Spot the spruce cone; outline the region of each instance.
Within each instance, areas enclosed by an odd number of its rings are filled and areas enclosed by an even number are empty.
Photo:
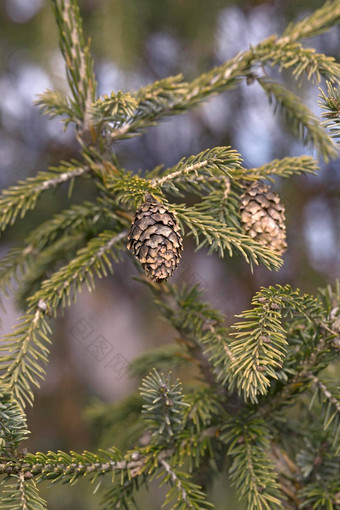
[[[141,263],[147,276],[154,281],[159,282],[166,281],[172,274],[178,265],[183,247],[179,224],[173,213],[167,210],[165,206],[156,200],[151,195],[147,195],[146,200],[136,212],[135,217],[128,234],[128,242],[127,246],[134,254]]]
[[[286,231],[284,206],[281,204],[279,195],[273,191],[270,187],[259,181],[250,185],[241,198],[241,204],[240,208],[241,214],[241,218],[245,232],[251,237],[265,246],[281,255],[283,254],[287,247],[286,240]]]

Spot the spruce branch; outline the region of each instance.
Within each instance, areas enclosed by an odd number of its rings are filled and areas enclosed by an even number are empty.
[[[19,475],[10,475],[10,482],[6,484],[3,490],[3,495],[0,501],[0,510],[47,510],[46,501],[42,498],[40,496],[34,480],[30,479],[29,473],[25,474],[21,472]]]
[[[59,32],[59,42],[61,51],[65,60],[67,77],[73,99],[74,112],[77,116],[81,128],[86,137],[90,129],[90,112],[91,106],[95,99],[96,91],[96,83],[93,68],[93,62],[90,54],[89,43],[85,45],[82,27],[82,23],[77,0],[52,0],[52,4]]]
[[[302,334],[302,338],[298,340],[297,344],[290,354],[290,363],[286,360],[287,370],[279,374],[281,380],[284,384],[282,388],[279,384],[279,391],[275,391],[263,399],[261,399],[259,411],[262,416],[267,419],[273,416],[278,416],[284,407],[290,406],[297,401],[297,397],[310,388],[311,382],[310,373],[317,374],[329,363],[336,358],[338,353],[331,345],[335,335],[329,333],[327,326],[324,328],[322,324],[322,317],[325,312],[318,313],[316,312],[314,317],[310,316],[313,322],[309,321],[309,326],[305,323],[304,327],[307,331],[306,336],[301,330],[301,324],[289,337],[289,342],[295,346],[293,342],[298,334]]]
[[[230,227],[235,228],[239,231],[242,231],[239,212],[240,206],[240,195],[244,192],[244,188],[246,181],[250,183],[260,179],[266,179],[274,181],[273,176],[278,176],[283,178],[287,178],[293,175],[310,174],[315,174],[319,168],[317,162],[312,157],[306,156],[299,157],[287,157],[280,160],[276,160],[257,168],[241,168],[234,172],[227,172],[231,177],[216,174],[212,175],[201,175],[201,171],[198,175],[189,174],[185,176],[177,176],[164,187],[164,191],[173,195],[183,198],[184,196],[182,192],[193,193],[199,196],[201,200],[196,206],[197,210],[209,215]],[[152,179],[155,183],[159,178],[159,169],[156,167],[157,176]],[[148,173],[145,177],[149,177]]]
[[[0,465],[0,473],[31,480],[33,476],[37,484],[47,480],[51,483],[66,482],[73,484],[85,476],[93,483],[106,474],[110,473],[113,478],[113,486],[104,497],[104,508],[112,508],[114,504],[125,505],[133,496],[133,492],[140,484],[146,482],[146,475],[151,476],[161,469],[166,471],[163,481],[174,484],[175,489],[168,494],[169,501],[172,501],[174,492],[181,489],[185,502],[196,506],[173,506],[172,509],[183,508],[206,508],[212,506],[206,502],[203,494],[196,485],[187,480],[188,476],[184,473],[179,473],[171,467],[171,462],[166,460],[173,454],[173,450],[153,447],[139,451],[135,449],[124,457],[117,449],[101,450],[96,453],[85,451],[81,454],[74,452],[66,453],[62,451],[45,453],[28,454],[22,459]],[[172,477],[176,475],[176,480],[168,476],[171,471]]]
[[[188,405],[183,400],[181,382],[177,379],[173,384],[171,380],[171,371],[165,379],[164,374],[160,374],[154,369],[142,382],[140,389],[141,396],[145,402],[142,409],[145,420],[156,442],[167,442],[172,440],[173,436],[177,434],[183,427],[183,407]]]
[[[186,354],[175,344],[168,344],[149,350],[140,355],[130,363],[130,370],[133,375],[139,379],[144,378],[155,368],[158,370],[163,370],[170,366],[174,369],[183,365],[189,364],[190,360]]]
[[[155,297],[155,302],[161,313],[180,334],[179,346],[184,356],[189,355],[189,360],[197,364],[206,383],[216,391],[225,393],[218,383],[224,382],[229,368],[232,357],[229,347],[228,329],[224,326],[224,317],[209,305],[202,300],[202,293],[197,286],[191,287],[184,285],[181,288],[168,284],[160,289],[151,288]]]
[[[251,182],[261,179],[267,179],[274,182],[273,176],[277,176],[283,178],[288,178],[294,175],[315,174],[320,169],[317,162],[312,156],[300,156],[298,157],[286,157],[280,160],[276,159],[268,163],[256,168],[238,168],[237,171],[227,172],[230,177],[223,175],[206,175],[199,173],[196,175],[191,174],[184,176],[179,175],[174,178],[165,189],[167,193],[183,197],[182,191],[191,192],[196,194],[204,200],[211,200],[216,201],[216,205],[221,201],[228,205],[228,202],[233,201],[236,210],[238,209],[239,196],[245,182]],[[144,176],[148,179],[156,172],[157,176],[151,178],[151,182],[155,183],[161,178],[159,175],[161,168],[157,167]],[[202,193],[208,193],[208,195],[201,197]],[[203,210],[209,210],[205,206]],[[167,170],[163,173],[167,174]]]
[[[231,181],[227,179],[216,184],[216,189],[203,196],[201,202],[197,204],[196,208],[203,213],[217,219],[219,222],[224,224],[241,232],[243,231],[240,219],[240,196],[244,190],[237,181]]]
[[[277,478],[274,467],[269,455],[270,445],[270,436],[263,420],[253,418],[250,420],[229,420],[225,423],[222,434],[222,439],[228,446],[228,454],[232,459],[232,464],[229,471],[229,475],[234,486],[236,486],[241,498],[247,500],[247,508],[250,510],[268,510],[281,509],[283,496]]]
[[[282,260],[278,255],[246,235],[232,227],[228,227],[223,223],[217,221],[211,216],[204,213],[196,207],[186,207],[183,205],[176,205],[172,204],[171,208],[176,214],[180,221],[186,224],[190,231],[189,234],[194,236],[197,246],[197,250],[205,246],[209,246],[209,253],[217,251],[221,257],[224,257],[224,252],[227,251],[231,257],[236,250],[248,263],[263,264],[269,269],[277,269],[282,265]]]
[[[310,405],[312,407],[316,397],[317,397],[322,406],[323,424],[324,430],[333,429],[333,446],[337,449],[336,454],[340,453],[340,388],[331,389],[321,380],[312,373],[310,372],[306,374],[311,380],[316,388],[316,391]]]
[[[326,79],[333,81],[340,78],[340,67],[333,58],[317,53],[311,49],[305,49],[299,44],[291,44],[285,39],[278,39],[272,37],[252,49],[239,54],[225,63],[198,77],[191,82],[177,81],[177,90],[169,92],[164,98],[164,89],[157,82],[136,93],[136,98],[140,100],[144,107],[142,113],[137,105],[135,113],[124,123],[115,129],[111,130],[111,141],[133,136],[139,133],[162,118],[171,115],[183,113],[209,98],[225,90],[233,88],[241,81],[246,78],[256,76],[259,65],[267,64],[271,66],[279,66],[283,68],[292,69],[294,75],[297,79],[306,73],[308,79],[319,82],[322,76]],[[143,102],[144,94],[149,97],[145,108]],[[167,80],[177,80],[182,77],[172,77]]]
[[[194,176],[202,178],[221,175],[232,176],[240,170],[241,159],[238,153],[229,147],[216,147],[213,149],[207,149],[197,155],[182,159],[179,163],[172,168],[166,170],[162,175],[151,180],[151,185],[156,187],[161,187],[165,184],[173,184],[178,179],[185,179]]]
[[[216,147],[213,149],[207,149],[198,154],[182,159],[178,164],[161,172],[161,167],[158,167],[146,173],[144,179],[138,175],[134,175],[130,172],[121,173],[118,177],[111,177],[107,181],[105,190],[115,194],[117,200],[124,204],[130,202],[134,207],[138,207],[147,192],[163,200],[162,188],[171,194],[180,195],[180,189],[188,189],[187,184],[198,183],[210,191],[214,189],[213,185],[214,181],[219,182],[220,177],[226,182],[229,175],[236,179],[242,174],[241,159],[238,153],[229,147]]]
[[[81,285],[85,282],[90,292],[94,289],[94,276],[103,277],[113,272],[112,263],[110,257],[117,263],[119,260],[118,255],[123,246],[122,242],[126,236],[126,231],[117,232],[109,231],[104,231],[89,241],[86,247],[80,249],[75,258],[72,259],[70,263],[61,268],[48,279],[43,282],[39,291],[29,299],[29,306],[36,306],[39,301],[43,301],[55,311],[61,305],[62,307],[71,306],[72,301],[76,299],[76,295],[80,290]]]
[[[175,468],[174,468],[164,459],[159,462],[163,468],[161,486],[165,483],[171,484],[172,487],[166,495],[165,501],[163,506],[171,505],[170,510],[187,510],[196,509],[213,508],[213,505],[207,501],[205,494],[201,491],[199,486],[190,482],[188,473],[180,472]]]
[[[299,22],[289,24],[282,36],[292,41],[296,41],[303,38],[313,37],[327,30],[331,27],[340,22],[340,4],[339,0],[327,0],[323,6],[313,12],[310,16],[306,17]]]
[[[151,437],[145,430],[145,423],[142,419],[141,412],[143,401],[139,393],[137,391],[120,402],[104,402],[95,398],[86,408],[84,415],[95,437],[99,439],[99,446],[105,447],[112,444],[112,439],[114,436],[116,446],[125,450],[133,449],[137,444],[141,445],[145,444],[145,438]]]
[[[47,190],[55,188],[60,185],[73,180],[88,173],[91,169],[86,166],[79,165],[76,161],[69,163],[64,163],[57,168],[52,168],[47,172],[40,172],[34,177],[30,177],[24,181],[19,181],[18,184],[7,189],[3,190],[0,200],[0,208],[2,213],[0,221],[0,230],[4,230],[9,224],[13,224],[19,215],[22,219],[28,210],[34,209],[37,201],[41,193]]]
[[[224,416],[225,412],[223,408],[223,400],[220,394],[217,395],[216,388],[205,386],[203,386],[186,393],[185,400],[189,405],[185,410],[185,419],[186,425],[185,430],[191,431],[192,429],[197,433],[201,433],[206,434],[207,429],[219,421],[220,417]]]
[[[23,246],[16,246],[10,249],[6,255],[0,259],[0,291],[7,296],[13,289],[14,284],[22,281],[22,277],[29,274],[30,270],[37,266],[37,257],[43,257],[46,261],[46,255],[44,252],[49,245],[49,251],[55,252],[58,251],[58,244],[65,245],[70,241],[70,246],[74,244],[74,239],[78,238],[80,233],[89,232],[93,233],[104,220],[110,221],[112,225],[116,223],[120,224],[124,221],[118,217],[113,209],[115,204],[99,198],[95,203],[86,201],[81,204],[72,206],[55,215],[41,224],[35,229],[32,230],[25,240]]]
[[[332,82],[339,80],[340,76],[340,66],[333,57],[330,57],[323,54],[316,53],[313,48],[305,48],[299,43],[294,43],[285,37],[279,39],[269,38],[265,41],[254,48],[256,59],[259,63],[272,67],[278,66],[279,70],[287,69],[291,70],[294,78],[300,83],[304,77],[313,83],[319,83],[322,77]]]
[[[294,175],[309,174],[316,174],[319,169],[318,162],[313,157],[307,156],[302,156],[298,157],[286,157],[279,160],[277,159],[270,162],[259,167],[251,169],[245,171],[246,176],[253,177],[257,179],[271,179],[272,175],[284,178],[288,178]]]
[[[77,0],[53,0],[72,98],[66,100],[61,94],[48,91],[38,101],[44,113],[65,116],[64,122],[76,122],[85,165],[76,161],[42,173],[5,191],[0,201],[4,215],[0,223],[2,229],[34,207],[41,192],[90,172],[101,195],[100,199],[69,208],[41,225],[27,237],[24,252],[15,247],[0,263],[0,276],[5,291],[10,290],[12,276],[23,277],[24,284],[40,286],[28,300],[28,311],[12,334],[0,345],[1,394],[0,403],[0,474],[9,482],[2,502],[5,509],[40,510],[46,508],[36,489],[36,482],[73,483],[84,477],[99,485],[105,475],[112,477],[111,487],[104,497],[104,509],[129,508],[139,487],[158,475],[170,487],[164,504],[175,510],[211,507],[194,477],[211,463],[221,472],[227,452],[231,460],[230,477],[251,510],[272,510],[288,506],[335,510],[339,502],[339,462],[333,451],[339,439],[339,394],[318,375],[338,354],[340,289],[324,292],[321,300],[280,286],[263,289],[253,297],[253,308],[241,314],[242,321],[234,325],[232,338],[224,316],[203,302],[199,289],[146,282],[152,290],[161,313],[179,333],[178,347],[154,351],[136,361],[135,371],[155,364],[159,367],[197,364],[204,384],[190,388],[185,396],[178,380],[173,382],[155,369],[142,381],[141,398],[135,396],[123,405],[102,406],[95,415],[95,423],[106,430],[106,441],[125,427],[125,441],[133,449],[124,454],[113,448],[96,452],[50,452],[20,456],[16,450],[28,433],[21,406],[33,402],[33,386],[39,386],[48,359],[50,338],[49,318],[74,301],[84,282],[93,291],[96,276],[108,276],[125,247],[126,227],[132,221],[132,212],[150,193],[176,214],[200,247],[210,245],[210,251],[240,253],[250,264],[262,262],[269,268],[278,268],[282,259],[242,233],[239,214],[240,197],[246,184],[261,179],[316,172],[317,164],[311,157],[283,158],[254,169],[243,169],[240,156],[228,147],[218,147],[184,159],[172,168],[157,167],[143,176],[122,170],[108,151],[108,144],[117,139],[132,136],[166,116],[182,113],[200,102],[247,79],[248,84],[257,78],[268,95],[274,98],[304,142],[318,148],[326,157],[335,155],[334,145],[309,110],[279,84],[259,75],[260,65],[290,70],[295,77],[319,81],[322,75],[334,84],[340,77],[340,66],[332,59],[300,45],[299,38],[314,35],[340,21],[340,0],[328,2],[309,18],[289,27],[281,38],[273,36],[187,84],[180,76],[159,81],[132,93],[119,92],[96,99],[93,63],[83,37]],[[313,442],[296,456],[298,468],[292,475],[280,471],[280,483],[286,475],[292,477],[280,487],[273,462],[274,439],[281,444],[292,429],[292,420],[281,411],[314,385],[321,405],[316,428],[302,420]],[[327,127],[338,129],[338,90],[328,84],[328,96],[322,95]],[[168,204],[167,193],[180,197],[193,191],[201,199],[197,205]],[[286,505],[284,496],[293,485],[293,496]],[[89,237],[87,245],[74,253],[77,246]],[[42,275],[53,268],[54,272],[41,283]],[[315,461],[315,451],[320,452],[321,468]],[[147,428],[140,417],[141,400]],[[192,476],[179,471],[183,463]],[[296,440],[289,447],[294,459]],[[61,267],[62,260],[73,258]],[[304,410],[306,399],[299,401]]]
[[[17,403],[13,399],[11,393],[7,390],[6,386],[1,385],[0,390],[0,456],[2,460],[10,460],[15,458],[17,448],[22,441],[26,439],[29,433],[27,429],[26,417],[22,412]]]
[[[85,451],[81,453],[72,452],[68,453],[62,451],[54,452],[50,451],[46,453],[38,452],[34,454],[29,453],[22,458],[19,458],[15,461],[10,461],[0,464],[0,474],[18,474],[22,472],[29,478],[34,477],[38,484],[48,479],[51,483],[66,482],[73,483],[83,476],[88,476],[91,480],[95,481],[97,477],[110,472],[131,470],[142,465],[145,459],[136,452],[132,452],[130,458],[124,459],[122,454],[115,448],[111,448],[106,450],[100,450],[96,452]]]
[[[105,95],[96,100],[91,107],[91,117],[93,125],[100,129],[102,125],[111,130],[116,129],[130,118],[134,113],[137,106],[137,100],[129,93],[123,93],[121,90],[116,93],[112,92],[110,96]]]
[[[14,284],[18,282],[22,276],[27,270],[34,257],[34,249],[30,246],[25,247],[19,246],[15,246],[10,249],[7,254],[0,259],[0,292],[6,296],[10,294]]]
[[[134,94],[136,102],[136,108],[132,116],[119,126],[112,130],[110,135],[112,141],[133,136],[139,133],[145,128],[153,125],[159,120],[165,116],[180,114],[195,104],[188,95],[188,83],[183,81],[183,76],[179,75],[166,78],[155,82],[142,88]],[[109,100],[104,98],[103,102]]]
[[[21,275],[20,284],[15,290],[15,302],[21,309],[26,310],[29,297],[33,295],[40,287],[44,280],[60,267],[69,261],[86,242],[86,232],[80,232],[72,236],[65,235],[43,250],[35,254],[30,261],[29,266],[29,271]]]
[[[74,106],[72,102],[60,92],[56,91],[47,90],[38,96],[38,100],[33,103],[40,109],[41,113],[47,115],[51,118],[62,116],[62,120],[65,124],[65,128],[71,122],[78,123],[78,119],[74,111]]]
[[[320,88],[320,99],[319,104],[321,108],[325,110],[321,115],[326,119],[322,124],[329,130],[332,137],[336,139],[340,139],[340,86],[338,82],[337,88],[331,83],[327,82],[327,94]]]
[[[300,297],[299,291],[293,291],[289,285],[283,287],[279,285],[275,287],[263,288],[252,299],[253,308],[238,315],[244,320],[233,325],[235,340],[230,343],[230,349],[233,359],[228,377],[231,388],[235,387],[247,399],[257,403],[258,395],[267,393],[272,379],[278,379],[278,372],[282,367],[287,351],[287,332],[282,323],[284,309],[290,317],[294,313],[299,314],[311,321],[314,313],[320,313],[321,302],[306,294]]]
[[[300,502],[300,508],[309,508],[310,504],[314,508],[320,510],[327,508],[334,510],[338,507],[339,499],[339,482],[340,460],[339,456],[332,447],[327,437],[323,434],[314,433],[309,436],[304,438],[304,447],[300,450],[296,456],[296,461],[301,473],[300,479],[302,483],[297,493]]]
[[[281,38],[274,36],[270,37],[249,50],[242,52],[223,64],[189,82],[182,81],[182,75],[168,78],[142,88],[135,95],[137,107],[133,115],[124,123],[111,131],[111,141],[132,136],[137,134],[163,117],[184,112],[210,97],[227,89],[233,88],[242,80],[246,78],[252,78],[260,65],[267,64],[271,66],[278,65],[282,68],[292,69],[295,77],[299,78],[305,73],[309,79],[319,82],[321,75],[330,82],[340,78],[340,67],[333,58],[317,53],[312,49],[303,48],[297,41],[304,37],[310,37],[327,29],[331,26],[339,23],[339,0],[328,2],[310,17],[295,25],[291,25]]]
[[[108,178],[105,186],[103,189],[106,193],[110,193],[111,197],[113,194],[115,201],[124,205],[127,204],[130,208],[138,208],[144,200],[146,194],[152,194],[155,198],[157,197],[160,201],[164,201],[164,196],[160,190],[152,186],[150,181],[141,177],[138,175],[133,175],[132,172],[125,172],[124,174],[114,178]]]
[[[81,249],[71,262],[54,273],[49,279],[45,280],[38,291],[28,299],[28,310],[26,315],[22,317],[14,332],[5,337],[0,347],[0,351],[5,352],[0,357],[0,368],[3,372],[1,379],[14,394],[22,406],[27,402],[33,405],[33,395],[32,386],[39,387],[39,380],[43,378],[45,372],[40,364],[46,364],[48,360],[50,337],[51,332],[46,319],[46,314],[52,313],[56,315],[58,308],[70,306],[85,282],[89,290],[93,290],[95,282],[94,276],[102,277],[113,271],[110,256],[117,262],[123,239],[126,237],[126,231],[115,233],[111,231],[105,231],[89,241],[87,247]]]
[[[28,313],[19,319],[19,323],[13,333],[4,337],[0,347],[0,357],[1,383],[6,385],[21,406],[24,407],[26,401],[33,406],[33,395],[32,386],[39,387],[39,380],[43,379],[45,371],[40,364],[47,364],[49,351],[48,345],[50,342],[49,336],[51,331],[44,315],[46,310],[37,309]]]
[[[198,206],[187,207],[183,204],[167,204],[169,210],[173,211],[181,222],[185,223],[190,230],[189,234],[194,236],[199,249],[205,246],[209,246],[209,253],[216,251],[223,257],[226,249],[231,257],[235,251],[245,258],[246,262],[256,264],[263,263],[267,268],[274,269],[278,269],[283,262],[278,255],[235,228],[229,227],[224,223],[216,221],[215,218],[205,213]],[[109,180],[107,187],[110,192],[115,193],[115,199],[123,203],[129,202],[138,207],[144,198],[146,192],[157,196],[159,200],[166,203],[166,199],[161,195],[161,191],[153,186],[153,182],[157,184],[157,180],[151,181],[127,173],[120,177]],[[179,169],[169,174],[169,179],[171,175],[178,171],[183,175],[182,170],[188,168],[192,171],[192,165],[187,166],[180,162]],[[220,169],[215,159],[210,165],[215,169]],[[203,158],[202,153],[196,157]],[[166,174],[161,180],[167,178]],[[209,151],[209,154],[214,153],[214,151]],[[207,166],[204,158],[203,163]],[[234,164],[238,166],[238,162]]]
[[[320,121],[306,106],[302,104],[300,99],[282,85],[271,80],[259,78],[258,81],[268,96],[270,101],[274,98],[276,105],[284,115],[287,123],[293,134],[301,139],[305,145],[315,147],[318,151],[324,157],[326,161],[337,156],[337,148],[327,133],[320,125]]]

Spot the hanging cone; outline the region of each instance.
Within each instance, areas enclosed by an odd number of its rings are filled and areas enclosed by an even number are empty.
[[[150,195],[147,195],[146,200],[137,211],[128,234],[128,242],[127,246],[141,263],[147,276],[152,280],[156,282],[166,281],[172,274],[178,265],[180,260],[180,254],[183,248],[180,227],[176,218],[172,212],[168,211],[165,206]]]
[[[242,225],[245,231],[248,235],[258,242],[281,255],[284,253],[287,247],[286,238],[285,213],[284,207],[281,203],[279,195],[267,185],[259,181],[250,185],[241,198],[241,204],[240,208]]]

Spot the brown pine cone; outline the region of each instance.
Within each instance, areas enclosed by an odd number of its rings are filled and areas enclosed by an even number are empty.
[[[180,253],[183,248],[180,227],[176,218],[173,213],[167,210],[165,206],[150,195],[147,195],[146,200],[137,211],[128,234],[128,242],[127,246],[142,264],[146,274],[150,279],[156,282],[166,281],[172,274],[178,265],[180,260]]]
[[[258,242],[281,255],[284,253],[287,247],[286,238],[285,213],[284,207],[280,201],[279,195],[270,188],[271,187],[259,181],[250,185],[241,198],[241,204],[240,208],[242,225],[245,231],[248,235]]]

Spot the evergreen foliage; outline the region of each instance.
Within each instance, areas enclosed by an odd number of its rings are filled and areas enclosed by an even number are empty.
[[[273,36],[187,83],[182,76],[169,77],[129,93],[120,91],[98,98],[89,43],[85,43],[77,0],[52,0],[71,96],[48,90],[36,102],[44,114],[60,118],[69,127],[74,125],[81,152],[78,161],[64,162],[3,191],[0,200],[0,230],[4,230],[29,212],[44,192],[69,183],[71,199],[74,180],[89,179],[96,190],[96,200],[70,206],[30,232],[22,245],[11,248],[0,262],[0,289],[3,294],[15,294],[25,312],[12,333],[3,338],[0,345],[0,474],[3,480],[0,508],[40,510],[47,507],[37,490],[41,482],[74,484],[84,476],[101,489],[103,509],[131,508],[139,488],[154,479],[168,486],[164,506],[177,510],[211,508],[211,488],[214,478],[228,470],[230,479],[249,510],[290,509],[339,509],[340,393],[326,369],[338,360],[340,327],[340,284],[320,290],[316,296],[301,293],[288,285],[263,288],[253,297],[252,308],[242,313],[233,327],[226,326],[226,318],[204,301],[198,286],[156,284],[143,277],[136,278],[150,289],[159,312],[179,334],[178,343],[145,353],[132,363],[132,372],[142,379],[140,393],[114,405],[96,403],[87,412],[88,419],[99,427],[104,448],[97,451],[30,453],[18,451],[28,433],[24,411],[26,403],[33,405],[34,391],[43,381],[53,335],[49,320],[75,301],[84,283],[93,292],[96,279],[111,274],[125,252],[127,233],[135,212],[149,192],[179,219],[183,233],[194,237],[198,249],[206,246],[221,256],[239,254],[249,264],[261,264],[270,269],[279,269],[283,259],[242,231],[239,209],[241,196],[251,182],[316,173],[319,165],[311,156],[287,157],[256,168],[244,168],[241,156],[229,146],[206,149],[164,170],[162,165],[138,175],[122,168],[111,148],[113,142],[138,135],[167,116],[183,113],[205,100],[244,81],[257,81],[286,117],[288,129],[327,160],[338,154],[340,102],[339,93],[340,66],[334,59],[301,45],[300,40],[313,37],[340,22],[340,0],[329,1],[302,21],[289,25],[281,37]],[[273,67],[291,73],[300,83],[303,78],[316,84],[323,78],[328,80],[327,91],[321,90],[323,123],[285,86],[269,77]],[[168,367],[195,367],[199,375],[195,385],[183,385],[166,372]],[[294,411],[299,413],[299,425],[294,421]],[[187,200],[188,194],[195,195],[195,203]]]

